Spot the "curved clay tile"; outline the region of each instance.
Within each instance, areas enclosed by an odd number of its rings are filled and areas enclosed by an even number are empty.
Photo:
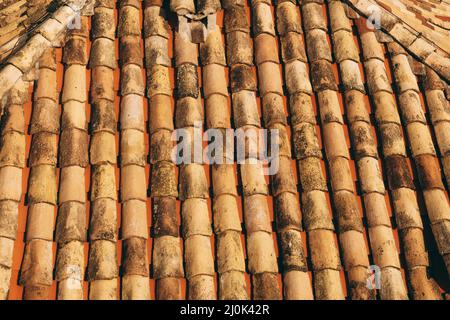
[[[401,241],[403,246],[411,291],[411,298],[416,299],[439,299],[440,295],[433,280],[427,278],[428,257],[425,246],[422,221],[416,196],[414,192],[414,186],[407,160],[405,141],[403,137],[400,119],[393,94],[382,90],[369,87],[369,93],[373,99],[375,108],[375,116],[382,146],[382,153],[390,192],[393,199],[393,207]],[[378,52],[382,51],[381,46],[378,42],[374,33],[363,28],[359,20],[358,27],[361,37],[365,71],[369,79],[375,73],[379,74],[388,79],[384,65],[378,65],[379,71],[367,67],[371,61],[380,61]]]
[[[176,122],[185,126],[176,128],[188,134],[187,138],[191,153],[195,157],[190,157],[189,162],[180,165],[180,199],[182,203],[182,227],[183,233],[186,270],[186,278],[188,282],[188,298],[192,300],[216,300],[216,291],[213,249],[211,242],[212,233],[208,202],[209,194],[209,186],[203,166],[203,160],[196,160],[193,140],[196,134],[202,135],[202,126],[203,120],[199,123],[194,115],[198,113],[199,100],[198,63],[198,45],[184,38],[183,34],[175,32],[176,79],[177,92],[176,107]],[[180,107],[187,110],[179,111]]]
[[[254,157],[250,159],[246,153],[245,163],[240,165],[240,169],[244,200],[244,219],[246,223],[248,268],[252,276],[252,299],[281,299],[281,292],[277,278],[278,267],[272,235],[272,228],[268,214],[267,201],[268,189],[262,169],[261,161]],[[253,52],[249,52],[251,59],[244,65],[238,57],[241,53],[239,47],[228,42],[236,38],[232,33],[240,33],[245,40],[251,43],[250,32],[244,8],[239,6],[231,6],[225,10],[225,16],[224,20],[227,43],[232,48],[227,52],[229,61],[240,61],[231,65],[230,76],[230,81],[236,129],[244,129],[257,130],[261,127],[256,106],[256,80],[252,70]],[[241,26],[237,29],[233,27],[237,21]],[[233,20],[235,16],[245,20]]]
[[[302,205],[303,221],[308,237],[314,281],[315,299],[345,299],[339,273],[341,268],[339,254],[334,233],[334,228],[327,203],[326,196],[328,190],[321,166],[322,153],[319,147],[316,129],[316,120],[311,99],[312,89],[307,73],[306,55],[302,35],[296,31],[292,31],[280,36],[284,66],[287,91],[289,95],[289,106],[291,118],[291,127],[294,145],[294,153],[298,163],[300,179],[300,184],[302,188]],[[277,5],[277,21],[284,20],[284,15],[292,16],[297,9],[294,4],[287,1]],[[283,208],[283,202],[280,202],[280,212],[289,209],[293,210],[292,207]],[[291,223],[295,225],[295,218]],[[282,21],[277,24],[282,26]]]
[[[65,65],[64,76],[64,85],[62,91],[62,105],[63,111],[62,116],[60,146],[60,166],[59,205],[56,232],[56,240],[58,244],[56,267],[56,279],[58,283],[58,299],[65,300],[83,299],[83,282],[85,273],[84,250],[84,243],[87,239],[85,176],[88,163],[88,132],[85,108],[87,100],[86,75],[86,64],[76,64],[76,59],[73,65],[71,60]],[[79,37],[88,39],[87,17],[81,17],[81,30],[68,32],[67,41]],[[85,42],[81,41],[76,51],[85,53]]]
[[[171,138],[174,128],[173,114],[172,107],[173,103],[171,97],[172,93],[170,80],[166,77],[152,76],[152,72],[156,69],[163,70],[166,75],[172,65],[169,55],[169,31],[168,22],[161,8],[161,4],[146,1],[144,13],[144,27],[146,63],[148,87],[147,95],[149,99],[149,126],[151,150],[151,170],[150,189],[152,201],[152,207],[153,225],[152,229],[153,239],[153,277],[156,281],[156,299],[161,300],[182,299],[181,279],[184,275],[183,261],[179,228],[177,202],[178,192],[176,167],[173,163],[171,158],[167,158],[166,152],[159,152],[167,149],[172,150],[173,144]],[[168,90],[160,91],[151,88],[167,88]],[[165,139],[168,135],[169,139]]]
[[[441,172],[430,130],[426,122],[422,120],[424,117],[421,102],[418,96],[418,87],[417,80],[413,73],[406,57],[405,52],[395,50],[396,43],[391,43],[387,45],[390,50],[390,56],[393,67],[399,101],[399,107],[401,111],[401,117],[405,127],[408,136],[409,146],[415,163],[427,210],[428,215],[433,233],[439,252],[442,256],[446,265],[448,273],[450,273],[450,248],[448,240],[450,236],[450,207],[447,195],[441,177]],[[445,142],[443,146],[445,149]]]
[[[25,125],[23,105],[28,101],[29,97],[28,91],[30,82],[20,80],[8,94],[4,109],[4,114],[2,124],[0,158],[0,264],[0,300],[6,300],[9,294],[11,277],[13,264],[13,258],[14,246],[17,235],[18,225],[19,205],[22,198],[22,171],[25,166]],[[52,282],[51,269],[45,269],[49,265],[44,264],[42,269],[32,267],[32,260],[36,259],[45,258],[46,251],[41,251],[35,246],[33,246],[34,250],[27,246],[26,254],[27,258],[24,262],[24,269],[28,271],[24,277],[29,280],[28,285],[38,287],[42,285],[47,285]],[[30,288],[27,292],[32,293]],[[52,257],[50,253],[50,259],[50,263]]]
[[[116,60],[114,41],[115,27],[114,8],[97,4],[94,10],[93,20],[92,43],[90,55],[91,81],[91,118],[90,129],[91,133],[90,150],[91,178],[91,187],[90,194],[91,210],[90,226],[89,230],[90,246],[88,265],[88,279],[90,283],[89,300],[112,300],[117,299],[118,281],[117,248],[117,210],[116,161],[117,157],[115,135],[116,127],[115,112],[113,103],[115,95],[113,85]],[[106,23],[101,20],[105,17],[109,19]],[[106,55],[108,59],[104,59]]]
[[[199,17],[206,16],[211,15],[209,14],[214,14],[218,11],[221,10],[221,1],[219,0],[197,0],[196,3],[197,14]]]
[[[347,69],[346,61],[359,63],[359,53],[353,39],[353,33],[349,30],[344,29],[334,30],[332,25],[334,50],[336,58],[340,68],[345,90],[344,97],[346,104],[347,114],[353,115],[349,120],[350,132],[363,198],[366,216],[368,221],[369,237],[373,255],[374,263],[381,268],[382,286],[379,297],[384,300],[401,299],[407,299],[407,294],[400,270],[400,261],[384,196],[385,188],[378,159],[377,146],[372,132],[370,119],[364,99],[364,90],[362,77],[357,64],[356,68],[357,74]],[[330,16],[332,21],[335,14],[348,21],[350,20],[343,14],[344,9],[339,1],[332,1],[329,7]],[[345,73],[352,73],[359,85],[353,87],[352,82],[346,83],[348,78]],[[339,21],[345,26],[345,22]]]
[[[170,9],[178,15],[181,16],[189,14],[195,14],[195,7],[194,0],[170,0]]]
[[[214,230],[216,234],[217,248],[217,261],[219,277],[219,299],[224,300],[234,299],[239,300],[248,300],[247,285],[245,279],[245,262],[241,237],[242,228],[239,216],[237,198],[236,175],[234,165],[229,163],[227,153],[223,157],[224,164],[216,164],[212,166],[212,180],[214,199],[213,211],[214,219]],[[206,121],[208,129],[220,129],[224,135],[226,129],[231,129],[227,82],[225,74],[225,51],[219,27],[208,35],[204,44],[200,46],[201,59],[203,70],[203,92],[205,97]]]
[[[282,77],[279,62],[278,52],[269,48],[277,48],[273,18],[270,5],[262,1],[252,1],[252,7],[254,18],[253,25],[255,32],[254,40],[257,66],[260,83],[259,87],[262,104],[265,128],[271,130],[277,130],[280,139],[279,152],[277,158],[279,169],[277,173],[271,177],[272,189],[277,215],[278,234],[281,248],[283,270],[284,298],[296,300],[313,299],[313,291],[307,271],[307,267],[301,235],[301,216],[296,183],[292,168],[290,141],[287,135],[287,123],[284,111],[283,100]],[[289,20],[299,21],[300,19],[292,4],[284,3],[277,7],[279,33],[298,32],[302,30],[299,22],[297,28],[289,28],[292,26]],[[266,27],[262,27],[260,21],[265,21]],[[287,143],[283,146],[283,137],[286,137]],[[294,10],[290,10],[293,6]]]
[[[338,228],[339,240],[342,251],[344,264],[349,280],[350,298],[355,299],[374,299],[374,292],[369,290],[366,285],[366,272],[369,265],[368,252],[364,237],[361,216],[356,201],[356,192],[350,169],[350,157],[346,140],[344,134],[344,130],[341,112],[337,96],[337,86],[331,63],[324,57],[332,55],[328,44],[321,49],[327,52],[323,57],[315,56],[315,52],[308,52],[308,58],[315,59],[311,64],[311,71],[313,87],[318,96],[319,109],[322,125],[324,144],[330,172],[335,212]],[[319,4],[307,2],[302,4],[303,17],[310,17],[311,21],[305,24],[306,40],[308,47],[315,47],[314,42],[323,41],[313,32],[321,31],[326,22],[322,12],[322,8]]]
[[[121,179],[122,227],[126,232],[122,232],[122,299],[128,300],[133,299],[141,300],[150,299],[149,268],[149,261],[147,249],[147,241],[149,234],[146,203],[147,193],[145,174],[146,159],[143,102],[145,90],[145,84],[141,68],[143,59],[140,47],[141,27],[141,1],[125,1],[120,4],[118,31],[120,46],[127,49],[120,51],[121,73],[121,143]],[[131,117],[134,121],[127,121],[127,117]]]

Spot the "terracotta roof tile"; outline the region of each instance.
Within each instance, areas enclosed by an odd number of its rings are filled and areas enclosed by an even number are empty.
[[[36,0],[25,3],[5,1],[0,5],[0,104],[2,116],[0,135],[0,299],[88,299],[92,300],[203,299],[300,299],[441,299],[449,289],[450,255],[449,239],[450,131],[448,53],[444,39],[448,36],[448,3],[443,1],[424,2],[413,0],[368,0],[238,1],[131,0],[125,1]],[[212,153],[221,162],[211,163],[197,153],[199,145],[195,138],[205,135],[214,142],[223,134],[227,143]],[[379,30],[366,20],[372,18],[373,10],[382,10]],[[366,285],[378,272],[382,275],[379,291]],[[278,169],[271,175],[265,174],[273,163]],[[180,164],[174,161],[174,156],[191,160]],[[274,156],[276,162],[266,163],[266,156]],[[268,137],[258,136],[265,129]]]

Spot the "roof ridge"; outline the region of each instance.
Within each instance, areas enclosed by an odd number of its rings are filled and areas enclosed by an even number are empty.
[[[390,36],[403,47],[409,53],[418,60],[438,73],[446,82],[450,82],[450,60],[448,56],[449,53],[445,51],[429,39],[421,32],[419,32],[407,23],[380,4],[372,0],[341,0],[366,19],[375,19],[374,14],[378,12],[379,24],[378,28]]]
[[[53,46],[55,41],[70,27],[76,17],[85,8],[89,8],[95,0],[56,0],[61,2],[57,9],[40,24],[35,28],[34,33],[28,40],[23,42],[23,46],[8,57],[0,71],[0,82],[3,84],[0,90],[0,100],[10,90],[19,79],[33,68],[46,49]],[[20,37],[18,35],[6,44],[11,50],[15,49],[20,41]]]

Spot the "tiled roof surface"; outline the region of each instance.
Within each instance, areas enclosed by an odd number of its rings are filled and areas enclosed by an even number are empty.
[[[0,72],[2,119],[0,142],[0,299],[443,299],[449,291],[450,253],[450,130],[448,44],[449,5],[446,1],[382,0],[332,0],[272,1],[212,0],[206,1],[172,0],[76,1],[65,1],[6,59]],[[172,135],[175,129],[197,130],[234,128],[279,130],[279,171],[273,176],[263,175],[263,161],[246,150],[245,156],[256,161],[251,164],[207,164],[195,158],[191,164],[175,165],[171,159]],[[381,31],[372,28],[366,19],[376,3],[393,15],[381,19]],[[381,273],[381,289],[370,289],[368,267]],[[74,29],[72,20],[81,10],[84,14]],[[222,155],[231,159],[236,150]]]

